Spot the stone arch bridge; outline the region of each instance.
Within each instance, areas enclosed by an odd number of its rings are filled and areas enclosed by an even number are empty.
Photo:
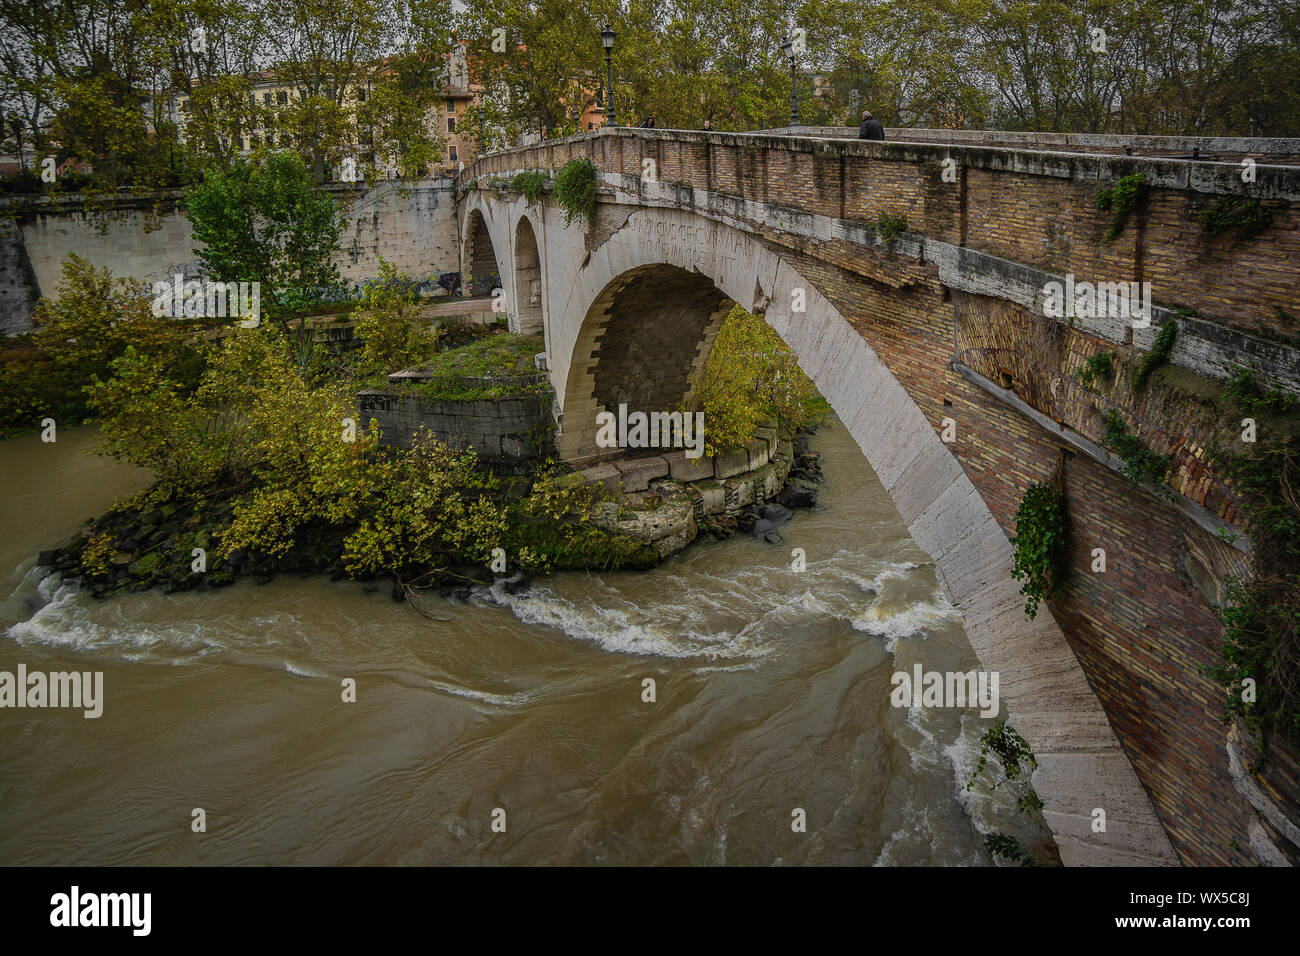
[[[686,398],[732,302],[763,316],[788,345],[859,444],[919,546],[930,555],[984,669],[998,671],[1008,716],[1036,754],[1035,786],[1066,864],[1245,864],[1281,862],[1296,849],[1296,796],[1241,771],[1239,744],[1223,729],[1221,692],[1200,673],[1220,652],[1214,604],[1226,578],[1248,568],[1248,546],[1220,534],[1240,521],[1231,493],[1208,466],[1205,404],[1179,397],[1216,388],[1235,366],[1247,366],[1300,393],[1300,326],[1293,325],[1300,240],[1300,140],[1132,138],[897,130],[883,144],[827,135],[725,134],[664,130],[607,129],[485,156],[461,172],[456,193],[463,270],[470,279],[498,276],[513,329],[543,332],[563,458],[595,461],[596,412],[619,405],[666,411]],[[1047,479],[1062,460],[1071,519],[1071,574],[1060,595],[1031,621],[1011,572],[1015,509],[1028,484]],[[1072,281],[1151,283],[1151,324],[1104,315],[1058,319],[1044,314],[1048,283]],[[1179,325],[1166,385],[1086,389],[1071,372],[1099,351],[1140,359],[1166,319]],[[1151,447],[1172,455],[1171,495],[1135,490],[1117,471],[1123,464],[1100,446],[1102,411],[1114,407]],[[532,205],[508,183],[518,171],[556,171],[572,159],[589,159],[598,174],[595,221],[571,221],[547,194]],[[1197,219],[1201,211],[1254,198],[1272,213],[1272,224],[1256,235],[1213,235]],[[1096,190],[1138,172],[1147,186],[1117,237],[1106,240],[1113,212],[1096,208]],[[1108,552],[1106,573],[1087,573],[1097,547]],[[945,419],[956,425],[956,441],[940,440]]]

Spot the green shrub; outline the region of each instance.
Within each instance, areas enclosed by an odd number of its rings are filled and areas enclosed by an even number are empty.
[[[91,414],[85,389],[95,376],[108,375],[110,364],[129,348],[162,362],[181,387],[193,388],[199,372],[198,352],[189,345],[189,326],[183,322],[152,315],[151,298],[124,280],[114,280],[107,269],[99,269],[72,253],[64,263],[56,299],[40,299],[32,316],[32,332],[0,341],[0,430],[10,434],[38,428],[43,417],[52,417],[60,425],[75,425]]]
[[[1178,332],[1178,323],[1176,319],[1170,318],[1164,322],[1157,333],[1150,351],[1143,356],[1136,373],[1134,382],[1137,389],[1142,389],[1156,369],[1166,363],[1172,351]]]
[[[1083,366],[1076,370],[1075,374],[1079,381],[1087,387],[1091,388],[1095,385],[1110,380],[1114,374],[1114,366],[1112,353],[1102,352],[1088,357],[1085,361]]]
[[[1027,778],[1038,765],[1031,749],[1027,743],[1004,719],[982,735],[980,756],[976,767],[967,781],[967,790],[972,789],[977,779],[987,765],[988,754],[992,753],[997,756],[1002,766],[1006,779],[1018,779],[1023,772]]]
[[[410,280],[392,264],[381,258],[379,281],[368,284],[354,313],[357,336],[363,340],[363,352],[358,372],[363,375],[394,372],[428,361],[436,352],[440,329],[419,317],[419,298]]]
[[[1116,409],[1110,409],[1103,418],[1103,442],[1125,461],[1124,476],[1135,486],[1147,481],[1157,484],[1163,482],[1171,457],[1154,454],[1136,435],[1130,432],[1122,417]]]
[[[1035,865],[1034,857],[1025,850],[1014,836],[1006,835],[999,833],[991,833],[986,835],[984,841],[986,849],[992,856],[1001,856],[1015,863],[1025,866],[1031,866]]]
[[[530,205],[537,205],[540,201],[546,184],[549,180],[545,174],[540,172],[526,172],[518,173],[511,181],[511,187],[522,193]]]
[[[892,243],[906,231],[908,223],[906,217],[894,216],[886,212],[881,212],[876,223],[876,230],[878,234],[885,243]]]
[[[1198,219],[1205,232],[1212,237],[1231,229],[1238,229],[1240,237],[1247,237],[1260,232],[1272,224],[1274,212],[1255,198],[1235,196],[1218,196],[1213,203],[1198,212]]]
[[[1233,366],[1233,374],[1225,384],[1225,393],[1245,411],[1250,412],[1264,411],[1285,414],[1295,406],[1296,400],[1292,395],[1275,386],[1269,386],[1262,382],[1254,370],[1238,366]]]
[[[1100,189],[1095,195],[1095,208],[1112,211],[1112,219],[1105,237],[1106,242],[1115,239],[1123,230],[1132,212],[1140,206],[1146,196],[1149,182],[1143,173],[1137,173],[1118,179],[1113,186]]]
[[[553,196],[556,201],[566,212],[566,224],[571,222],[576,218],[582,218],[588,227],[594,224],[596,205],[597,175],[594,166],[587,158],[570,160],[556,175]]]
[[[1011,540],[1014,550],[1013,577],[1024,581],[1020,593],[1026,596],[1026,614],[1031,619],[1035,618],[1040,603],[1054,595],[1066,571],[1066,537],[1067,533],[1065,499],[1062,490],[1053,483],[1035,483],[1027,489],[1018,506],[1015,535]]]
[[[1294,436],[1264,438],[1241,453],[1213,450],[1213,462],[1229,481],[1240,503],[1251,539],[1253,578],[1228,580],[1225,603],[1220,613],[1224,631],[1221,663],[1206,672],[1227,690],[1225,717],[1240,716],[1249,732],[1254,733],[1265,756],[1274,735],[1300,745],[1300,503],[1295,490],[1300,487],[1300,455]],[[1247,679],[1256,687],[1253,701],[1244,692]]]
[[[713,455],[738,447],[751,440],[760,421],[775,417],[783,430],[800,428],[812,425],[829,411],[829,406],[799,367],[793,353],[763,319],[735,306],[724,320],[710,352],[700,381],[695,391],[696,410],[704,412],[706,454]]]

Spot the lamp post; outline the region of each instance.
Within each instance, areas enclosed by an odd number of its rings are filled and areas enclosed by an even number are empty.
[[[793,43],[788,36],[783,38],[780,48],[789,60],[791,71],[792,88],[791,127],[798,127],[800,123],[797,100],[796,61],[796,55]]]
[[[616,34],[607,23],[600,33],[602,45],[604,49],[607,68],[606,105],[607,124],[611,126],[617,126],[612,83],[612,75],[611,54]]]

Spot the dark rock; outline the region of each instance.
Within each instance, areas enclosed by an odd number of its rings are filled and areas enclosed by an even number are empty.
[[[770,521],[766,519],[759,519],[753,523],[750,533],[755,537],[759,538],[771,531],[775,530],[775,525]]]
[[[815,489],[803,483],[790,482],[785,485],[779,496],[779,502],[787,508],[809,508],[815,506],[817,502],[817,494]]]
[[[781,524],[791,519],[793,513],[786,507],[778,503],[768,503],[761,510],[762,517],[775,524]]]
[[[61,549],[48,549],[40,552],[37,561],[38,565],[44,567],[53,567],[59,559],[61,554]]]
[[[525,576],[520,577],[507,580],[502,583],[502,590],[506,593],[512,595],[523,593],[529,590],[531,583],[530,579]]]
[[[774,528],[765,533],[762,538],[765,542],[775,544],[784,542],[783,536]]]
[[[395,579],[392,588],[391,595],[394,602],[403,602],[406,598],[406,591],[401,582]]]

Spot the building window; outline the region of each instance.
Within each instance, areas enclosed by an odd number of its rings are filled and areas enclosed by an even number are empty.
[[[269,106],[272,102],[272,97],[270,92],[263,92],[263,105]]]
[[[367,93],[366,89],[359,87],[356,92],[356,98],[357,102],[361,103],[366,101],[367,97]]]
[[[446,99],[446,111],[449,113],[455,113],[455,100],[450,98]]]
[[[449,116],[447,119],[447,129],[448,133],[456,133],[456,120],[454,116]]]
[[[458,160],[457,148],[454,144],[449,146],[449,155],[450,161],[454,162]]]
[[[276,99],[278,105],[287,105],[288,99],[288,92],[282,90],[277,92]]]

